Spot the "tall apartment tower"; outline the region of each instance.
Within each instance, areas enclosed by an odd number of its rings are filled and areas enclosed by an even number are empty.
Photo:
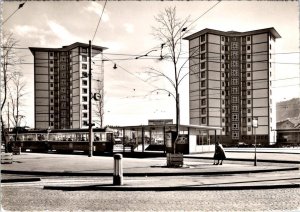
[[[29,48],[34,57],[34,92],[35,106],[35,128],[38,129],[65,129],[88,128],[89,104],[88,100],[89,96],[89,84],[88,75],[89,69],[88,44],[80,43],[77,42],[68,46],[64,46],[61,48],[41,48],[31,47]],[[93,64],[96,63],[101,65],[93,65],[92,76],[93,79],[98,79],[98,81],[92,79],[92,94],[96,87],[102,86],[102,91],[103,91],[103,77],[102,52],[107,48],[93,45],[92,48],[92,54]],[[102,85],[99,85],[99,80],[102,84]]]
[[[190,124],[203,124],[213,126],[221,126],[222,129],[218,136],[221,141],[225,144],[234,145],[241,141],[245,142],[249,144],[253,144],[255,134],[258,143],[267,144],[275,142],[275,133],[272,129],[276,129],[275,110],[275,106],[272,102],[272,76],[274,76],[274,56],[275,39],[280,38],[280,36],[274,28],[267,28],[257,30],[242,32],[230,31],[226,32],[210,29],[204,29],[185,38],[189,43],[189,68],[190,120]],[[258,117],[258,128],[252,128],[252,120]]]

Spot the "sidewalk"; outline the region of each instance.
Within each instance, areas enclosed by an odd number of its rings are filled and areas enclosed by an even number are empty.
[[[2,178],[3,180],[15,177],[15,175],[24,177],[33,176],[61,176],[86,177],[93,177],[100,178],[101,185],[94,184],[89,181],[87,185],[66,186],[56,185],[51,187],[46,185],[45,188],[50,189],[58,189],[119,190],[172,190],[239,189],[251,189],[294,187],[299,188],[300,183],[299,166],[294,164],[281,166],[280,164],[258,164],[258,166],[248,163],[235,163],[225,160],[223,165],[212,165],[213,160],[203,160],[195,158],[184,157],[184,166],[180,168],[166,168],[166,158],[162,157],[156,158],[122,158],[124,178],[124,186],[116,186],[112,185],[113,168],[113,157],[109,157],[99,156],[89,157],[85,155],[69,155],[53,154],[31,153],[23,153],[20,155],[14,155],[13,164],[2,164]],[[229,155],[236,158],[240,153],[230,153]],[[207,157],[212,153],[202,154]],[[293,161],[294,157],[286,158]],[[263,152],[260,156],[263,158]],[[287,157],[285,154],[281,156]]]

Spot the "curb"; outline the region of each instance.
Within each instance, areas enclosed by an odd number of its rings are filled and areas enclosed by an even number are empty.
[[[272,172],[287,171],[295,171],[300,169],[299,167],[294,167],[290,168],[285,168],[269,169],[251,170],[231,171],[199,172],[159,172],[137,173],[123,173],[123,176],[131,177],[152,176],[185,176],[190,175],[188,176],[195,175],[218,175],[239,174],[260,173]],[[1,170],[2,175],[3,174],[12,174],[33,175],[55,176],[107,176],[112,177],[114,173],[101,173],[97,172],[92,173],[84,172],[57,172],[35,171],[28,171],[6,170]]]
[[[74,191],[92,191],[90,190],[99,191],[153,191],[188,191],[221,190],[249,190],[256,189],[254,190],[265,189],[273,189],[294,188],[300,188],[300,184],[280,184],[278,185],[259,185],[237,186],[185,186],[163,187],[139,187],[119,186],[108,185],[106,186],[79,186],[75,187],[59,186],[44,186],[43,189],[48,190],[53,190]]]
[[[22,182],[30,182],[41,181],[41,178],[13,178],[9,179],[1,179],[1,183],[7,183]]]
[[[300,161],[294,161],[274,160],[258,159],[257,158],[257,162],[274,163],[283,163],[296,164],[300,164]],[[238,158],[226,158],[225,161],[242,161],[253,162],[254,160],[255,159]],[[191,156],[184,156],[184,158],[189,159],[189,158],[192,159],[199,159],[212,160],[212,157],[207,157]]]

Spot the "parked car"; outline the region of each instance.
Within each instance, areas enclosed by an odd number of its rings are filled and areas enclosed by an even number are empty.
[[[235,146],[240,147],[248,147],[248,144],[244,142],[237,142],[239,143]]]

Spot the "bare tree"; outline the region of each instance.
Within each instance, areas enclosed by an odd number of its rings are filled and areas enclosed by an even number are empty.
[[[100,128],[103,128],[104,114],[104,99],[102,81],[98,80],[97,81],[97,87],[95,89],[94,98],[93,96],[94,100],[93,106],[94,104],[95,108],[94,106],[94,112],[97,118],[98,119],[94,121],[97,122],[99,124]]]
[[[161,60],[166,60],[172,63],[173,69],[171,75],[160,70],[154,68],[150,68],[149,74],[156,78],[161,77],[165,78],[172,85],[173,91],[169,91],[166,89],[156,89],[155,91],[159,90],[163,90],[167,92],[174,97],[176,105],[176,131],[177,137],[179,133],[180,117],[180,105],[179,88],[181,81],[188,75],[183,70],[184,65],[187,63],[188,59],[184,60],[181,59],[183,54],[182,47],[182,37],[186,35],[189,30],[187,26],[189,23],[189,17],[180,20],[177,16],[175,7],[169,7],[155,17],[156,22],[157,26],[153,27],[153,34],[161,43],[161,49],[167,49],[168,54],[164,55],[161,54]],[[174,150],[175,152],[174,143],[173,145]]]
[[[16,39],[14,38],[12,33],[9,33],[3,32],[2,39],[1,48],[2,52],[1,57],[1,107],[1,137],[5,144],[5,150],[7,153],[7,137],[5,134],[5,126],[3,118],[3,114],[4,106],[6,105],[8,92],[8,86],[11,79],[18,70],[18,65],[17,65],[20,61],[15,52],[15,48],[16,48],[18,43]],[[9,121],[8,119],[7,122]]]
[[[21,114],[20,115],[21,107],[25,105],[23,104],[25,95],[27,94],[26,91],[26,83],[23,78],[23,75],[20,73],[16,73],[12,78],[10,85],[12,85],[8,88],[9,92],[9,100],[12,110],[12,120],[14,127],[17,127],[21,125],[21,121],[25,116]]]

